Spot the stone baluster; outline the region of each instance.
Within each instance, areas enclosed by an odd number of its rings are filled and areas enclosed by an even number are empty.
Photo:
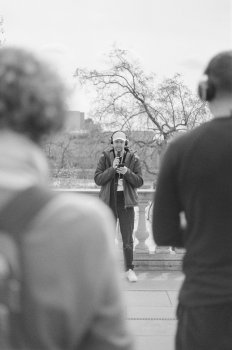
[[[145,210],[148,204],[149,198],[148,199],[146,195],[142,195],[142,193],[139,198],[139,210],[138,225],[137,229],[135,233],[135,237],[138,241],[138,243],[135,248],[135,252],[138,253],[149,253],[149,251],[148,247],[145,242],[146,240],[149,236],[149,232],[147,231],[146,224]]]

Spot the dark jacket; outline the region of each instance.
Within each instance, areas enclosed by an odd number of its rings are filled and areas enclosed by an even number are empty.
[[[171,142],[165,154],[160,171],[156,190],[153,217],[153,231],[156,244],[161,245],[184,247],[186,252],[183,262],[183,270],[186,277],[181,289],[179,298],[182,304],[189,306],[195,306],[211,304],[232,303],[232,117],[220,117],[207,122]],[[188,224],[185,228],[181,227],[179,213],[184,212]]]
[[[126,173],[123,177],[123,182],[125,202],[125,207],[132,207],[138,205],[138,195],[136,189],[143,185],[143,180],[142,176],[141,165],[138,156],[131,149],[126,149],[125,165],[128,169]],[[113,162],[115,157],[113,147],[111,149],[103,152],[99,160],[96,171],[95,170],[94,180],[97,185],[102,187],[101,188],[99,196],[106,204],[110,205],[110,190],[112,181],[115,181],[116,177],[116,171],[113,167]]]

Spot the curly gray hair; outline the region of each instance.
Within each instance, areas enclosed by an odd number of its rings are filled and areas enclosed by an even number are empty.
[[[43,136],[53,131],[59,130],[63,125],[66,107],[65,102],[67,95],[67,91],[59,76],[46,64],[38,59],[31,53],[23,49],[10,47],[4,47],[0,49],[0,129],[10,129],[26,135],[34,141],[39,142]]]

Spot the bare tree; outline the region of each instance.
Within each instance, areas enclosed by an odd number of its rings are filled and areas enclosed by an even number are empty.
[[[200,101],[198,97],[192,94],[190,90],[185,86],[181,80],[181,76],[177,74],[172,78],[167,79],[158,84],[154,73],[147,75],[136,61],[129,59],[126,51],[115,48],[109,55],[109,62],[110,66],[108,70],[104,71],[77,69],[74,75],[83,84],[92,84],[96,91],[96,96],[93,110],[93,114],[95,118],[111,127],[118,127],[126,129],[135,129],[152,130],[154,134],[154,143],[162,143],[177,131],[184,129],[190,129],[209,117],[208,116],[206,105]]]
[[[50,136],[47,137],[43,144],[43,147],[52,168],[56,171],[57,175],[58,175],[61,169],[70,167],[69,166],[70,158],[72,153],[71,146],[73,139],[73,135],[65,132],[62,133]]]
[[[103,149],[107,147],[109,137],[102,137],[102,130],[100,125],[96,124],[90,119],[85,119],[85,132],[70,132],[64,131],[58,134],[49,136],[44,140],[43,147],[49,161],[54,176],[58,176],[62,173],[66,174],[71,173],[75,170],[84,173],[96,167],[96,163]]]
[[[158,170],[157,164],[154,164],[154,159],[160,156],[165,148],[168,141],[178,132],[189,130],[200,124],[209,118],[209,112],[206,104],[203,102],[185,86],[179,74],[178,74],[159,83],[154,73],[146,74],[138,62],[130,58],[127,51],[116,48],[108,55],[109,68],[103,71],[82,69],[77,68],[74,75],[83,85],[89,85],[93,87],[96,94],[93,103],[92,116],[94,120],[100,122],[106,126],[108,130],[117,128],[126,130],[130,135],[133,146],[135,146],[140,156],[147,174],[151,174],[156,175]],[[135,130],[144,132],[136,133]]]

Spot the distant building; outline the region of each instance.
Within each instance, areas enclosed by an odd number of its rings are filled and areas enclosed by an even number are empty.
[[[67,111],[67,115],[65,127],[65,130],[72,133],[76,133],[83,132],[85,128],[85,116],[84,112],[76,111],[69,111],[71,110]]]

